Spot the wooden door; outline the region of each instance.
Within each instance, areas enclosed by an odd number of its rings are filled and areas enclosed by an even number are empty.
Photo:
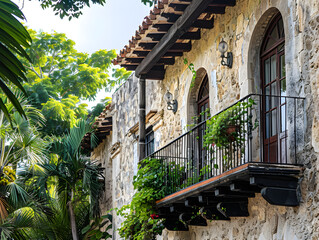
[[[286,110],[286,78],[285,67],[284,36],[283,23],[281,15],[277,15],[269,26],[262,46],[261,59],[261,79],[262,77],[261,85],[263,96],[262,110],[263,118],[262,124],[263,130],[263,142],[264,162],[275,163],[284,163],[286,160],[286,141],[287,137]]]

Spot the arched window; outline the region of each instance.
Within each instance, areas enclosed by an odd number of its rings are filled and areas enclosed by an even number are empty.
[[[274,17],[268,27],[261,48],[261,87],[263,95],[263,119],[264,157],[264,161],[269,162],[283,162],[286,158],[285,154],[286,150],[287,129],[286,122],[286,98],[280,98],[277,96],[286,96],[286,82],[285,59],[285,53],[284,49],[285,43],[285,37],[282,16],[279,14]]]

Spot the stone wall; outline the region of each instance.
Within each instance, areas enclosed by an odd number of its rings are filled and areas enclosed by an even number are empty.
[[[106,170],[104,170],[105,184],[105,193],[101,199],[100,201],[101,203],[101,213],[104,214],[110,209],[111,209],[113,205],[112,198],[113,183],[112,178],[112,162],[111,155],[109,150],[111,147],[111,136],[107,136],[107,137],[102,143],[101,142],[97,148],[95,148],[91,156],[91,159],[95,160],[101,163],[103,168]]]
[[[187,240],[230,239],[285,239],[289,240],[298,239],[319,239],[319,190],[317,174],[319,165],[319,120],[319,70],[319,2],[315,0],[269,0],[265,1],[247,0],[236,0],[236,6],[227,8],[225,15],[216,15],[214,28],[210,30],[202,30],[201,40],[192,42],[192,50],[182,57],[176,58],[175,65],[167,67],[164,81],[147,81],[147,113],[155,109],[158,115],[147,123],[155,126],[155,136],[157,148],[163,146],[186,131],[187,126],[194,114],[193,106],[200,82],[202,73],[207,72],[210,86],[210,107],[213,114],[221,110],[250,93],[260,93],[260,75],[259,50],[267,25],[272,17],[279,11],[283,18],[285,33],[285,44],[287,83],[287,90],[289,95],[306,97],[304,118],[298,123],[298,149],[297,162],[306,165],[301,185],[302,201],[300,206],[294,208],[271,206],[259,195],[249,201],[249,217],[241,218],[233,218],[229,221],[213,221],[206,227],[190,227],[190,232],[171,232],[165,231],[159,239],[183,239]],[[113,96],[113,128],[112,139],[107,139],[108,144],[103,143],[105,147],[100,146],[94,152],[102,159],[109,157],[112,164],[112,195],[113,207],[119,207],[129,202],[133,193],[132,180],[137,168],[137,158],[136,125],[138,121],[137,78],[130,78]],[[233,69],[221,66],[219,53],[217,47],[222,38],[228,43],[229,49],[234,55]],[[177,113],[166,110],[166,102],[162,99],[167,90],[173,93],[179,104]],[[184,58],[193,63],[198,72],[194,88],[190,88],[192,76],[191,72],[184,63]],[[108,151],[107,145],[116,146],[115,154],[104,154],[103,151]],[[119,226],[121,219],[115,217],[115,228]],[[135,126],[134,131],[129,130]],[[119,239],[115,234],[114,239]]]
[[[105,183],[106,187],[104,196],[101,201],[102,203],[102,210],[105,211],[115,208],[120,208],[124,205],[129,203],[134,193],[133,184],[133,176],[137,173],[138,155],[138,79],[132,75],[112,96],[112,110],[110,114],[112,115],[112,134],[100,144],[92,153],[91,158],[100,161],[105,169]],[[154,99],[157,93],[158,81],[148,81],[146,85],[147,96],[145,100],[149,103],[146,109],[146,113],[157,110],[157,103]],[[122,219],[115,214],[113,210],[113,239],[119,239],[116,229],[120,226]],[[157,142],[154,146],[159,146],[160,133],[155,131]],[[158,121],[152,121],[153,125],[158,125]],[[151,125],[149,124],[153,118],[147,122],[147,126]]]

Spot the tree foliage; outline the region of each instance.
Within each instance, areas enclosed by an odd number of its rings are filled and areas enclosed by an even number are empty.
[[[82,9],[86,6],[90,7],[91,4],[98,4],[102,6],[106,3],[106,0],[75,0],[71,1],[65,0],[39,0],[43,9],[48,8],[52,8],[55,13],[55,15],[59,15],[62,19],[67,16],[70,21],[73,17],[78,18],[81,14],[82,16]],[[156,1],[157,0],[141,0],[142,3],[146,5],[152,6]]]
[[[101,89],[111,90],[112,89],[126,80],[130,73],[123,69],[112,69],[112,65],[111,61],[116,55],[115,50],[100,50],[91,54],[79,52],[75,49],[75,43],[71,40],[67,38],[65,34],[55,32],[50,34],[43,32],[38,33],[32,30],[29,30],[33,40],[31,48],[26,51],[30,56],[32,63],[22,60],[27,72],[26,76],[28,81],[24,86],[33,104],[46,116],[47,123],[43,133],[50,134],[61,135],[74,126],[78,119],[86,117],[88,113],[86,104],[80,102],[84,100],[91,100],[95,99],[97,92]]]
[[[12,83],[22,91],[24,92],[21,82],[22,80],[26,80],[24,73],[25,69],[19,60],[15,55],[19,55],[29,61],[29,57],[24,49],[30,46],[31,38],[29,34],[22,24],[17,19],[24,20],[25,18],[23,14],[19,9],[18,6],[9,0],[0,0],[0,89],[9,99],[20,114],[24,115],[23,110],[16,97],[8,86],[8,84]],[[7,118],[9,118],[9,114],[3,101],[0,98],[0,108],[4,113]]]
[[[33,194],[39,197],[44,196],[48,201],[48,206],[54,211],[54,216],[52,220],[45,225],[49,227],[54,234],[54,239],[83,239],[85,233],[82,233],[82,229],[90,223],[90,219],[96,220],[100,217],[99,200],[104,186],[99,179],[103,179],[102,172],[102,168],[96,163],[92,161],[81,152],[81,143],[83,138],[86,133],[91,132],[92,140],[94,144],[94,137],[92,125],[87,124],[84,120],[78,122],[76,126],[70,129],[70,133],[60,138],[56,138],[51,144],[51,153],[55,156],[40,165],[41,171],[31,171],[27,169],[21,174],[26,184],[33,188]],[[47,233],[40,233],[45,235]]]
[[[41,218],[46,218],[46,214],[50,212],[42,205],[41,201],[37,201],[34,197],[33,193],[28,190],[16,175],[21,164],[31,171],[40,163],[47,159],[46,152],[46,142],[41,139],[37,130],[44,125],[44,116],[35,108],[30,105],[22,93],[16,92],[15,94],[25,113],[26,118],[22,117],[13,106],[6,96],[0,94],[1,100],[4,102],[10,116],[11,123],[4,117],[4,113],[0,111],[0,149],[1,151],[0,158],[0,233],[1,239],[32,239],[29,234],[32,227],[34,229],[39,228],[38,221]]]
[[[97,104],[89,111],[89,115],[90,119],[94,120],[94,119],[100,115],[107,105],[111,104],[112,100],[111,97],[105,97],[105,98],[101,100],[101,102]]]

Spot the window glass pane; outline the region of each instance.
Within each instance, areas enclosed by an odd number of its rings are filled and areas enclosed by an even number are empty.
[[[208,109],[208,103],[206,103],[205,106],[205,111],[204,120],[208,119],[209,110]]]
[[[285,78],[281,80],[280,83],[281,92],[281,96],[286,96],[286,80]],[[281,100],[281,104],[285,103],[286,99],[287,98],[282,97]]]
[[[265,50],[267,50],[273,46],[276,42],[278,39],[277,27],[274,27],[271,33],[270,34],[266,45]]]
[[[270,109],[270,100],[271,100],[269,96],[266,96],[265,98],[266,102],[265,105],[266,111],[269,111]],[[270,95],[270,86],[267,86],[265,89],[265,95]]]
[[[203,104],[200,108],[200,117],[199,122],[205,121],[204,120],[204,115],[201,114],[204,113],[205,109],[205,107]]]
[[[271,38],[269,38],[267,42],[267,44],[264,51],[269,50],[267,49],[271,48],[272,44],[273,46],[275,42],[275,40]]]
[[[270,38],[274,40],[277,40],[278,38],[277,26],[275,26],[272,31],[270,35]]]
[[[282,78],[286,76],[285,63],[285,55],[281,55],[280,58],[280,78]]]
[[[277,92],[277,83],[275,82],[271,84],[271,95],[275,95],[274,96],[278,95]],[[276,107],[277,103],[277,97],[271,97],[271,108],[272,108]]]
[[[265,117],[265,137],[266,139],[269,138],[270,134],[270,124],[269,119],[270,113],[267,113]]]
[[[281,132],[284,132],[286,129],[286,105],[282,105],[284,106],[281,106]]]
[[[278,27],[280,35],[280,38],[284,37],[284,32],[283,21],[281,18],[278,22]]]
[[[283,42],[282,44],[277,47],[277,51],[280,52],[284,50],[284,46],[285,46]]]
[[[153,153],[154,151],[154,133],[155,132],[151,131],[147,133],[145,137],[145,141],[146,147],[145,145],[146,151],[146,156],[147,156]]]
[[[273,55],[271,58],[271,81],[275,80],[277,76],[276,69],[276,61],[277,63],[276,59],[276,55]]]
[[[275,136],[277,133],[277,111],[276,109],[272,111],[271,112],[271,136]]]
[[[270,81],[270,59],[266,59],[265,62],[265,85],[269,83]]]

